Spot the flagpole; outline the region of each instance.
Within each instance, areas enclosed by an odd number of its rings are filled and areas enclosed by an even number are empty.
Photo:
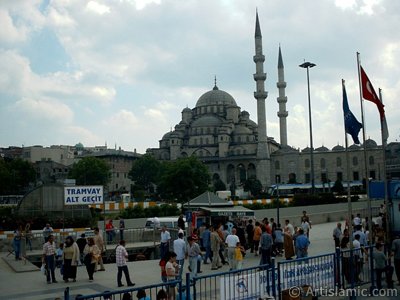
[[[388,213],[388,208],[391,207],[391,202],[389,206],[388,197],[388,184],[386,166],[386,147],[388,135],[387,128],[386,120],[385,117],[381,120],[381,130],[383,159],[384,181],[384,201],[386,209],[385,215],[386,223],[386,243],[389,243],[390,231],[390,226]],[[383,104],[382,90],[383,89],[379,88],[379,98],[382,104]]]
[[[349,226],[348,230],[349,234],[349,244],[351,250],[353,247],[353,241],[352,234],[353,236],[352,219],[352,205],[351,201],[350,184],[350,179],[349,181],[350,175],[350,163],[348,147],[348,139],[346,129],[346,123],[344,118],[345,139],[345,149],[346,163],[347,169],[346,167],[347,175],[347,188],[348,186],[347,192],[348,212],[348,216]],[[342,89],[346,88],[345,87],[345,81],[346,80],[342,79]]]
[[[371,200],[369,194],[369,170],[367,158],[366,135],[366,126],[364,116],[363,102],[362,87],[361,79],[360,60],[360,54],[361,53],[357,52],[357,64],[358,68],[359,86],[359,92],[360,100],[361,112],[363,131],[363,151],[364,155],[365,173],[366,190],[367,198],[367,210],[369,222],[368,223],[368,227],[370,239],[370,244],[373,244],[374,240],[374,233],[372,229],[372,215]]]

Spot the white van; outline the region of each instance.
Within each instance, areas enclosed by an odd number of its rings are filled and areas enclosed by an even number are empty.
[[[178,220],[179,216],[175,216],[177,217],[163,217],[157,218],[159,217],[153,218],[148,218],[146,221],[145,228],[149,229],[153,229],[154,227],[159,228],[163,227],[164,226],[169,229],[173,229],[173,228],[177,229],[178,225]],[[184,216],[183,220],[184,218],[186,228],[189,227]]]

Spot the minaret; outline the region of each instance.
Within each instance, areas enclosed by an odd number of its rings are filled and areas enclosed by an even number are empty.
[[[277,101],[279,105],[279,110],[277,114],[279,118],[280,124],[280,142],[282,146],[287,146],[287,120],[288,112],[286,109],[287,98],[285,95],[286,82],[284,80],[284,68],[281,51],[281,47],[279,45],[278,66],[278,79],[277,86],[279,91],[279,95],[277,99]]]
[[[266,73],[264,73],[264,65],[265,57],[262,50],[262,38],[258,15],[256,11],[255,45],[255,54],[253,58],[256,65],[256,72],[253,76],[256,83],[256,91],[254,92],[254,96],[257,101],[258,138],[257,155],[258,164],[257,169],[257,177],[263,185],[270,185],[270,163],[269,158],[270,158],[267,141],[266,118],[265,100],[268,94],[265,90]]]

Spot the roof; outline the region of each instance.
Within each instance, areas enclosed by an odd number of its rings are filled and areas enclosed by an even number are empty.
[[[206,207],[229,207],[234,205],[225,200],[218,197],[218,196],[211,192],[204,192],[204,193],[189,201],[184,204],[184,207],[188,208],[189,207],[196,208],[208,206]]]
[[[200,207],[200,209],[206,211],[210,213],[210,216],[215,216],[234,217],[243,217],[254,216],[255,214],[253,210],[246,208],[242,206],[234,206],[230,207]]]

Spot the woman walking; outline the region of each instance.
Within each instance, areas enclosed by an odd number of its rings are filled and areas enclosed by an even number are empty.
[[[64,282],[68,282],[70,278],[71,278],[73,282],[76,282],[77,265],[80,258],[80,253],[78,245],[76,244],[71,236],[68,236],[65,241],[65,244],[63,252],[63,278]]]
[[[85,247],[84,252],[84,261],[89,278],[89,281],[92,282],[93,280],[93,275],[95,270],[95,266],[98,258],[100,254],[100,252],[99,248],[95,245],[94,240],[93,238],[88,238],[88,243]]]

